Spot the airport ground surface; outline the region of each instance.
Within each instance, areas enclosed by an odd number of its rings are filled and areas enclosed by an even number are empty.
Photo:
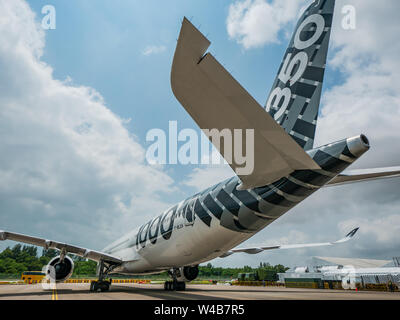
[[[383,292],[331,290],[307,289],[276,287],[251,287],[219,285],[188,285],[186,291],[164,291],[163,285],[145,284],[113,284],[109,292],[95,293],[89,292],[89,284],[68,284],[65,283],[57,285],[56,289],[43,289],[41,285],[0,285],[0,300],[90,300],[94,299],[115,300],[173,300],[177,299],[181,300],[185,299],[194,300],[218,300],[222,299],[245,300],[255,300],[259,299],[268,300],[369,300],[400,300],[400,293]]]

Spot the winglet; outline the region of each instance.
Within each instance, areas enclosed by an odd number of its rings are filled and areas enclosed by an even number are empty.
[[[357,232],[359,229],[359,227],[358,227],[354,229],[346,235],[346,239],[348,236],[348,238],[352,238]]]
[[[349,241],[351,239],[352,239],[359,229],[359,227],[358,227],[354,229],[347,234],[344,238],[339,240],[333,243],[337,244],[335,243],[341,243]]]

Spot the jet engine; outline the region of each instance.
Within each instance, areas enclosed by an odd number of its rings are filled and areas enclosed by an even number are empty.
[[[188,282],[193,280],[197,278],[199,271],[198,266],[185,266],[187,267],[182,267],[178,269],[177,276],[177,280],[180,281]]]
[[[56,256],[58,257],[53,258],[46,267],[46,276],[52,280],[57,282],[61,282],[66,280],[69,279],[73,272],[74,266],[74,264],[71,258],[65,255],[63,261],[61,261],[60,256]]]

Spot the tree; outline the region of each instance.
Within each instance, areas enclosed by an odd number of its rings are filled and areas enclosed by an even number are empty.
[[[51,259],[59,255],[59,251],[54,249],[43,249],[42,252],[42,257],[46,257],[50,259]]]
[[[75,262],[74,271],[73,275],[94,275],[96,274],[97,262],[89,260],[87,261],[77,261]]]
[[[49,262],[49,258],[39,258],[37,254],[37,247],[17,244],[12,248],[7,248],[2,252],[0,254],[0,273],[12,274],[16,274],[21,273],[25,271],[39,271],[43,269],[41,268]]]

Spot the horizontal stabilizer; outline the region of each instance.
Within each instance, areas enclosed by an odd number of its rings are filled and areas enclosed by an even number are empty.
[[[74,254],[91,260],[98,261],[102,260],[106,262],[117,264],[123,263],[120,259],[111,255],[105,253],[76,246],[55,241],[26,235],[22,234],[4,231],[0,231],[0,240],[10,240],[29,244],[42,247],[46,249],[50,249],[64,250],[68,253]]]
[[[245,166],[234,159],[225,159],[242,181],[241,189],[247,189],[266,185],[296,170],[321,169],[314,161],[257,102],[223,67],[210,53],[204,54],[211,43],[185,18],[183,22],[174,57],[171,74],[171,84],[174,95],[207,136],[205,131],[216,129],[220,132],[227,128],[231,133],[238,129],[245,135],[247,129],[254,130],[254,159],[252,172],[242,174],[240,170]],[[241,149],[238,154],[245,154],[248,146],[245,138],[243,138],[240,145]],[[215,143],[209,138],[224,157],[224,143]],[[233,144],[231,154],[236,154],[235,150],[236,146]]]
[[[381,179],[399,177],[400,175],[400,167],[385,167],[387,168],[363,169],[351,170],[347,170],[340,174],[328,183],[326,186],[332,186],[353,183]]]
[[[263,246],[247,248],[243,248],[233,249],[227,252],[220,256],[222,258],[229,256],[235,253],[243,252],[249,254],[255,254],[259,253],[263,251],[277,249],[294,249],[312,247],[328,246],[346,242],[353,238],[359,228],[355,228],[350,232],[343,238],[339,240],[332,242],[319,243],[301,244],[284,245],[268,246]]]

